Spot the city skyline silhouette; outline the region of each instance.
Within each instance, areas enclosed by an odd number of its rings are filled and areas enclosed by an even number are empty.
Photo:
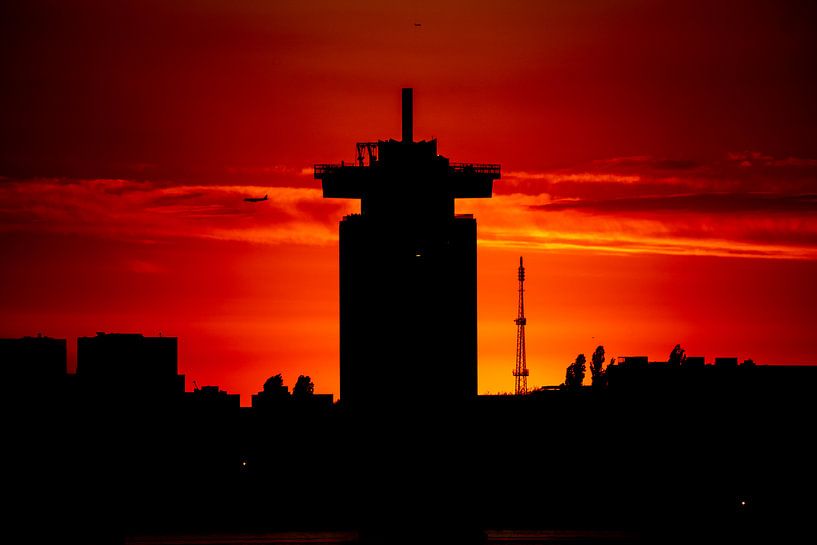
[[[0,7],[0,27],[6,43],[0,66],[9,76],[0,101],[0,366],[6,374],[10,534],[38,542],[105,544],[320,541],[369,545],[524,543],[791,543],[813,540],[816,478],[810,437],[817,384],[817,140],[817,76],[810,67],[817,28],[817,8],[806,0],[730,2],[522,2],[511,6],[445,1],[405,5],[267,2],[187,3],[36,0]]]
[[[606,365],[601,345],[592,356],[593,384],[567,383],[556,389],[536,389],[525,395],[491,395],[467,398],[455,391],[417,399],[404,393],[409,384],[383,388],[372,397],[360,397],[358,384],[344,386],[355,395],[346,403],[315,393],[310,377],[301,376],[290,391],[280,375],[271,376],[253,398],[252,408],[241,408],[238,397],[209,384],[184,393],[184,376],[178,374],[177,338],[100,332],[80,340],[78,374],[66,374],[64,340],[39,337],[0,340],[0,357],[16,390],[9,397],[27,410],[13,421],[7,436],[15,460],[38,469],[13,487],[15,525],[42,538],[97,543],[122,543],[146,538],[193,544],[207,535],[248,536],[288,543],[284,531],[325,532],[332,543],[483,543],[502,528],[528,529],[523,542],[535,543],[546,535],[592,543],[744,542],[748,538],[785,542],[811,535],[812,493],[817,477],[809,460],[808,434],[799,433],[812,422],[817,366],[762,365],[718,357],[711,366],[676,345],[665,362],[634,355]],[[543,458],[561,470],[547,473],[546,487],[524,486],[513,490],[513,503],[506,499],[517,475],[529,472],[527,460]],[[36,388],[38,401],[28,405],[21,393]],[[573,364],[583,368],[571,375],[584,375],[584,354]]]
[[[485,543],[496,528],[570,528],[597,532],[584,539],[591,544],[620,538],[633,543],[678,543],[701,535],[719,542],[741,542],[750,536],[789,540],[812,531],[804,519],[815,504],[809,493],[817,483],[800,430],[811,424],[817,365],[758,365],[751,359],[716,357],[713,364],[675,344],[664,362],[633,354],[609,359],[599,344],[589,359],[581,352],[566,367],[562,385],[520,389],[520,336],[517,340],[516,394],[477,396],[477,225],[473,215],[455,215],[455,198],[490,196],[500,165],[452,162],[437,153],[437,140],[413,140],[413,89],[402,88],[402,138],[359,144],[356,164],[315,164],[314,176],[322,181],[324,198],[361,198],[361,211],[340,221],[340,399],[316,392],[311,376],[303,374],[290,386],[274,369],[245,408],[238,394],[192,380],[179,373],[179,338],[107,331],[77,339],[76,373],[68,373],[67,341],[41,335],[0,339],[0,357],[12,386],[10,397],[27,410],[8,436],[38,469],[13,509],[19,525],[31,531],[42,518],[52,523],[38,537],[119,544],[141,536],[241,534],[257,531],[342,531],[333,541],[369,544],[432,543]],[[514,485],[526,476],[531,455],[563,469],[549,474],[546,489]],[[527,324],[522,303],[525,270],[520,256],[518,327]],[[388,293],[397,312],[391,316],[379,314]],[[42,488],[49,500],[29,510],[27,506]],[[72,442],[70,451],[55,456],[60,444]],[[339,491],[334,502],[322,491],[327,487]],[[413,376],[428,376],[433,382],[422,383]]]
[[[2,66],[15,77],[0,101],[5,127],[0,165],[0,235],[3,337],[43,334],[68,340],[69,369],[76,365],[74,338],[102,331],[178,336],[182,371],[192,379],[241,393],[244,406],[273,368],[292,379],[305,372],[327,393],[340,394],[337,222],[358,207],[353,201],[324,201],[311,167],[318,161],[357,161],[353,142],[400,137],[399,87],[416,87],[415,139],[439,139],[439,153],[456,160],[491,161],[504,166],[492,200],[461,202],[455,212],[480,217],[477,254],[479,393],[508,391],[507,370],[514,357],[515,286],[508,269],[524,253],[529,270],[527,345],[531,387],[561,383],[565,365],[597,340],[613,355],[641,354],[663,359],[667,347],[682,342],[691,353],[797,364],[812,362],[817,299],[813,186],[817,155],[812,143],[814,79],[808,70],[813,14],[808,4],[756,2],[738,13],[718,1],[705,8],[674,1],[662,11],[638,2],[599,9],[523,3],[514,10],[419,4],[414,15],[397,6],[349,18],[313,6],[260,8],[251,0],[228,6],[112,8],[93,0],[57,16],[45,0],[4,10],[5,35],[17,45]],[[345,66],[365,50],[368,61]],[[266,202],[244,202],[267,194]]]

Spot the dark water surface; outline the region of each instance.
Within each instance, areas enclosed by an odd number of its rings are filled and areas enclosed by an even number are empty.
[[[270,533],[216,534],[201,535],[189,534],[146,536],[131,536],[125,540],[126,545],[290,545],[313,544],[352,544],[358,541],[358,534],[354,532],[276,532]],[[517,543],[528,545],[544,545],[619,544],[639,542],[639,535],[632,533],[612,531],[576,530],[498,530],[487,532],[487,544]],[[429,542],[435,542],[433,536],[429,536]]]

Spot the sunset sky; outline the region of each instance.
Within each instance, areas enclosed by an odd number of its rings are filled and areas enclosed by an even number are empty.
[[[400,87],[415,88],[415,139],[438,138],[439,152],[455,161],[501,163],[503,173],[490,200],[458,201],[458,212],[476,214],[479,234],[479,392],[512,391],[515,349],[516,269],[520,254],[526,261],[529,386],[559,384],[569,361],[603,343],[609,356],[644,355],[663,360],[678,342],[690,355],[751,357],[758,363],[817,363],[817,4],[808,1],[638,1],[376,2],[224,0],[174,1],[26,1],[3,2],[0,17],[0,338],[37,334],[69,339],[69,369],[75,367],[75,338],[100,331],[179,336],[179,368],[191,380],[241,393],[244,405],[269,376],[280,372],[291,387],[300,373],[312,376],[318,392],[339,394],[337,221],[360,206],[355,201],[323,200],[312,164],[354,159],[355,142],[400,137]],[[242,199],[267,193],[270,201],[251,205]],[[398,312],[384,295],[382,313]]]

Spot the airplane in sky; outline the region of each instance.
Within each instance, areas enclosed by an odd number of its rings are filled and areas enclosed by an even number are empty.
[[[268,200],[268,194],[265,194],[263,198],[257,198],[249,197],[244,199],[244,201],[249,202],[260,202]]]

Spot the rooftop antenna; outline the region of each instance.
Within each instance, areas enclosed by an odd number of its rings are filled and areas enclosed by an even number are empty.
[[[520,255],[518,274],[518,280],[519,284],[518,293],[518,315],[515,321],[517,328],[516,355],[516,363],[513,372],[515,379],[515,395],[523,395],[527,394],[527,378],[529,375],[529,371],[526,366],[525,330],[526,320],[524,313],[524,289],[525,271],[523,263],[523,259]]]

